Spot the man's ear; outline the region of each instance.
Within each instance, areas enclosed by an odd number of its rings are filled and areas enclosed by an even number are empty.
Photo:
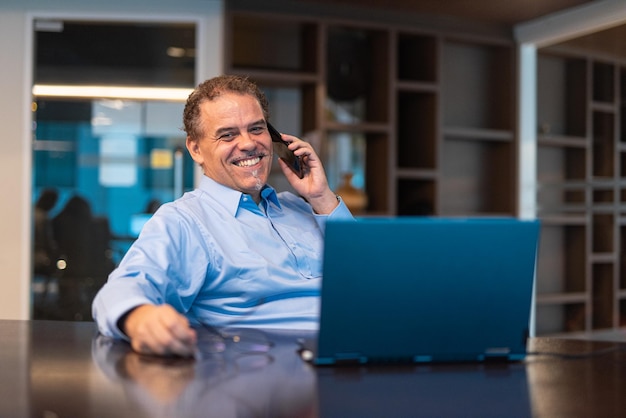
[[[198,164],[202,164],[203,160],[199,148],[198,140],[194,140],[189,136],[187,136],[186,141],[186,147],[190,154],[190,155],[194,161]]]

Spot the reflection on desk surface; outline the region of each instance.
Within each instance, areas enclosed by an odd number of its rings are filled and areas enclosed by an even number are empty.
[[[199,330],[200,354],[196,359],[164,358],[139,355],[131,350],[129,344],[99,336],[93,323],[50,321],[0,321],[0,417],[274,417],[551,417],[623,416],[626,406],[623,390],[626,384],[626,344],[542,338],[531,339],[528,350],[533,353],[526,361],[517,363],[473,364],[399,365],[316,368],[302,361],[297,354],[298,340],[307,334],[290,331],[228,330]]]
[[[318,369],[318,394],[320,417],[399,417],[405,416],[430,417],[528,417],[532,415],[525,368],[523,364],[477,365],[455,365],[419,366],[408,368],[398,368],[388,367],[348,370],[326,369]]]
[[[129,401],[142,410],[149,417],[317,417],[315,395],[315,373],[294,354],[296,336],[288,332],[264,332],[256,330],[230,330],[215,332],[205,329],[199,329],[199,354],[196,359],[165,358],[145,356],[130,351],[126,343],[99,336],[94,339],[92,354],[95,362],[110,380],[122,385]],[[256,345],[247,345],[248,338]],[[254,349],[258,346],[268,349]],[[267,346],[258,342],[267,342]]]
[[[478,416],[530,417],[530,403],[524,364],[472,365],[452,365],[449,369],[424,366],[348,368],[315,368],[303,362],[294,354],[299,333],[240,329],[213,330],[201,329],[199,333],[199,355],[197,359],[172,359],[141,356],[128,350],[127,345],[101,336],[94,340],[93,355],[96,362],[110,379],[123,385],[129,399],[150,416],[168,417],[181,416],[228,417],[328,417],[374,417],[407,416],[417,409],[422,416],[452,417],[470,409]],[[455,402],[448,402],[452,394]]]

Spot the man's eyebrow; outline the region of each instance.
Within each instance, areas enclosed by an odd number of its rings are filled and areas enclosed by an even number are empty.
[[[228,132],[235,130],[238,130],[238,127],[234,126],[228,126],[217,129],[215,132],[216,137],[220,136],[220,134]],[[260,126],[258,125],[264,126],[266,123],[265,119],[260,119],[256,121],[249,124],[248,127],[253,127]]]
[[[219,137],[222,133],[224,133],[238,129],[235,127],[224,127],[217,129],[215,132],[215,137]]]

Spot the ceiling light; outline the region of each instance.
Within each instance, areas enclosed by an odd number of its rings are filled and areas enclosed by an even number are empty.
[[[192,88],[167,88],[145,87],[110,86],[106,85],[86,85],[82,86],[72,85],[46,85],[38,84],[33,86],[32,93],[35,97],[92,98],[126,99],[147,100],[185,101],[191,92]]]

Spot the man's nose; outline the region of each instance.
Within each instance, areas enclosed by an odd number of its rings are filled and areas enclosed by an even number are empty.
[[[247,149],[254,148],[256,145],[256,141],[254,137],[249,133],[245,132],[240,135],[238,143],[238,146],[243,149]]]

